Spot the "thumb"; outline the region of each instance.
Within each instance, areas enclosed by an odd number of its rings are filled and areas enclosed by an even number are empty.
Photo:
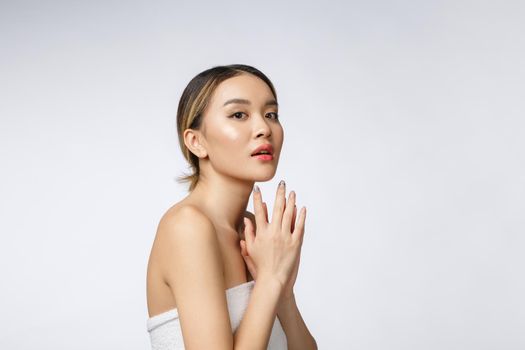
[[[240,240],[240,241],[241,255],[244,257],[248,255],[247,251],[246,250],[246,242],[244,240]]]
[[[248,254],[246,250],[246,242],[241,240],[240,242],[241,248],[241,254],[251,275],[255,280],[256,278],[256,268],[254,263],[250,256]]]

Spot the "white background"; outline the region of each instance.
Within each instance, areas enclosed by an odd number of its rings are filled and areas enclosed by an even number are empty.
[[[298,195],[298,204],[309,208],[296,294],[299,308],[320,349],[525,349],[525,112],[525,4],[520,1],[439,1],[205,2],[181,3],[174,1],[2,1],[0,7],[0,349],[147,349],[146,266],[158,221],[166,209],[186,195],[186,187],[173,179],[187,169],[178,145],[175,123],[177,100],[191,77],[212,66],[236,63],[251,64],[267,74],[276,86],[285,138],[277,176],[261,186],[265,198],[272,198],[277,183],[282,177]]]

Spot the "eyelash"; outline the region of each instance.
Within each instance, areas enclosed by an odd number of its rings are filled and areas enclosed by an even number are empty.
[[[268,114],[273,114],[276,116],[272,119],[277,120],[279,119],[279,114],[275,112],[271,112]],[[237,119],[239,120],[239,118],[234,118],[234,116],[240,113],[246,114],[243,112],[236,112],[231,115],[230,114],[230,118]]]

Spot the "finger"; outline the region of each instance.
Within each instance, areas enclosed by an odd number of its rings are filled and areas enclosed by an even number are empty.
[[[243,258],[248,268],[253,277],[254,265],[252,260],[249,256],[245,255],[244,254]]]
[[[250,256],[246,255],[243,255],[243,258],[247,267],[248,267],[248,270],[253,278],[256,279],[256,268],[254,263]]]
[[[241,255],[243,256],[248,255],[246,248],[246,242],[243,240],[240,241]]]
[[[298,221],[294,231],[292,235],[302,242],[304,233],[305,220],[306,216],[306,207],[302,207],[300,211]]]
[[[241,240],[240,242],[241,250],[241,255],[244,257],[249,257],[249,253],[248,253],[246,245],[246,241],[245,240]]]
[[[277,227],[281,227],[282,221],[283,212],[286,204],[285,201],[285,196],[286,188],[284,180],[281,180],[278,186],[276,194],[274,207],[272,215],[272,224],[279,226]]]
[[[253,197],[253,204],[255,213],[254,213],[256,221],[256,225],[259,227],[263,227],[263,225],[268,223],[269,222],[265,219],[264,208],[262,204],[262,194],[258,186],[254,184]]]
[[[294,203],[294,208],[293,215],[291,223],[291,232],[293,232],[295,228],[295,224],[297,215],[297,207]]]
[[[268,223],[268,211],[266,202],[263,202],[264,211],[266,220]]]
[[[282,228],[283,232],[291,233],[291,227],[292,219],[295,203],[296,196],[295,191],[291,191],[289,195],[285,210],[283,214],[282,224]]]
[[[242,257],[246,260],[246,259],[250,259],[250,257],[247,251],[246,246],[246,242],[243,240],[240,241],[241,253]]]
[[[250,219],[249,219],[245,217],[244,220],[244,226],[245,224],[244,232],[245,242],[247,246],[247,251],[251,249],[253,242],[255,238],[253,224]]]

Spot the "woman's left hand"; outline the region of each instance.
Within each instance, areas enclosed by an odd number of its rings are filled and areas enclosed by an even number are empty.
[[[293,291],[293,287],[295,283],[297,276],[299,267],[300,259],[300,253],[296,259],[293,271],[290,277],[287,281],[284,287],[281,295],[281,299],[289,299],[294,295]],[[241,254],[247,266],[250,273],[254,280],[256,280],[256,274],[257,276],[255,265],[248,254],[246,247],[246,243],[244,240],[240,240]],[[295,225],[296,216],[297,210],[295,205],[292,219],[291,224],[291,231],[293,232]],[[265,210],[266,218],[268,218],[267,209],[266,203],[262,202]]]

